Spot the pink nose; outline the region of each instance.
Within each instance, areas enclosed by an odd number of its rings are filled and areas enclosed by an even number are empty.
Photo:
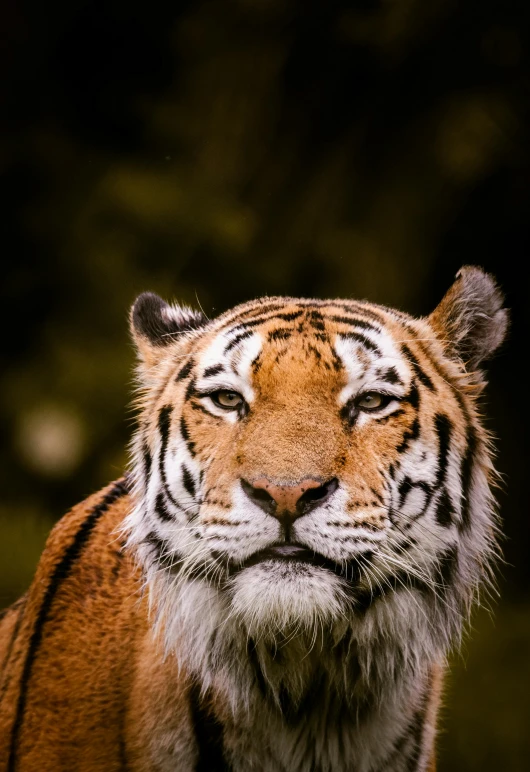
[[[276,509],[280,512],[296,513],[298,503],[306,491],[321,488],[321,482],[316,480],[308,479],[304,480],[300,483],[292,485],[275,485],[265,477],[257,480],[253,482],[253,487],[258,490],[264,490],[276,503]]]
[[[307,513],[323,503],[338,488],[338,481],[334,478],[323,484],[321,481],[308,478],[296,483],[288,485],[277,485],[266,477],[254,480],[252,484],[242,479],[241,486],[249,498],[269,514],[282,519],[287,515],[293,520]]]

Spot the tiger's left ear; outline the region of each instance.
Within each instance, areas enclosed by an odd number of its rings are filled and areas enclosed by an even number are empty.
[[[179,335],[199,329],[207,324],[208,320],[203,313],[189,308],[176,305],[169,305],[154,293],[144,292],[137,298],[131,310],[130,317],[130,325],[131,333],[141,359],[148,368],[154,365],[162,358],[165,348],[178,341]]]
[[[503,306],[504,298],[493,277],[476,266],[464,266],[457,274],[456,280],[428,320],[443,343],[449,356],[458,359],[464,363],[468,372],[476,371],[481,363],[492,355],[504,340],[508,326],[508,312]]]

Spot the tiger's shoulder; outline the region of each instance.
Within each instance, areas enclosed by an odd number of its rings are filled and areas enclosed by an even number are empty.
[[[7,629],[16,620],[43,624],[48,621],[53,608],[53,612],[64,603],[75,606],[83,603],[86,590],[97,576],[98,583],[104,582],[115,583],[124,561],[129,562],[129,574],[134,570],[129,558],[124,554],[118,531],[121,522],[131,507],[125,477],[113,483],[79,503],[60,519],[50,533],[38,564],[30,590],[12,606],[4,611],[0,624],[0,660],[4,667],[8,664],[5,660],[6,649],[9,644]],[[84,585],[85,593],[77,593],[81,581]]]
[[[51,747],[60,755],[65,739],[79,732],[79,725],[93,726],[92,741],[107,769],[121,768],[115,730],[134,676],[134,660],[147,627],[147,616],[143,603],[139,573],[133,559],[124,547],[119,528],[131,507],[126,478],[113,483],[76,506],[58,522],[49,536],[29,591],[5,612],[0,622],[0,769],[13,770],[15,762],[23,758],[27,768],[53,768],[53,760],[46,757]],[[53,721],[53,706],[62,710],[61,722]],[[82,769],[77,756],[69,768]]]

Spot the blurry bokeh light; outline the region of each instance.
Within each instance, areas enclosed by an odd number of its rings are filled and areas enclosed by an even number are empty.
[[[55,477],[64,477],[72,473],[81,462],[85,446],[85,429],[80,419],[75,413],[56,405],[41,405],[28,409],[20,418],[17,436],[18,449],[26,464],[33,470],[41,475]]]

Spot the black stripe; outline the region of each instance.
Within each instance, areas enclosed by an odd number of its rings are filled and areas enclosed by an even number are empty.
[[[444,527],[449,527],[452,525],[454,516],[454,508],[448,493],[446,489],[444,488],[437,502],[436,507],[435,517],[438,524]]]
[[[217,421],[221,421],[225,419],[212,413],[207,409],[198,401],[190,401],[189,404],[191,408],[195,411],[201,412],[205,414],[210,418]]]
[[[345,426],[346,429],[350,429],[354,424],[358,418],[360,410],[356,404],[356,397],[351,397],[345,405],[343,405],[339,413],[341,420]]]
[[[161,437],[161,444],[159,458],[159,471],[163,489],[166,497],[173,506],[180,511],[185,512],[185,510],[174,497],[168,485],[165,465],[165,461],[169,439],[169,433],[171,417],[173,410],[172,406],[167,405],[160,410],[158,424],[159,430]],[[156,502],[155,509],[157,514],[164,520],[172,520],[171,514],[168,512],[165,501],[158,494]],[[183,417],[181,415],[181,429],[186,428],[186,436],[183,434],[185,440],[191,455],[194,455],[191,448],[194,448],[194,443],[190,442],[189,438]]]
[[[233,338],[227,345],[224,350],[225,355],[231,350],[235,347],[243,340],[253,335],[254,334],[252,330],[247,330],[240,333]]]
[[[278,696],[279,706],[284,722],[289,726],[295,727],[300,725],[308,715],[313,712],[316,705],[324,704],[328,696],[329,688],[324,669],[319,672],[312,678],[306,691],[299,702],[295,701],[288,688],[282,684],[280,687]]]
[[[181,416],[180,423],[180,431],[183,438],[186,443],[189,452],[192,457],[195,456],[195,443],[190,438],[188,427],[184,418],[184,416]]]
[[[173,411],[173,407],[169,405],[165,405],[159,412],[158,423],[158,427],[161,437],[162,443],[162,447],[165,453],[168,442],[171,417]]]
[[[357,327],[361,329],[369,330],[377,333],[381,333],[381,328],[375,326],[367,321],[354,316],[340,316],[334,315],[326,318],[333,322],[346,325]]]
[[[403,408],[399,408],[393,412],[383,417],[378,419],[378,423],[381,425],[391,421],[397,417],[403,416],[406,412]]]
[[[224,331],[234,332],[240,329],[256,326],[275,317],[275,312],[281,311],[286,305],[274,304],[269,304],[250,309],[232,316],[225,321],[222,327]]]
[[[161,439],[161,444],[159,456],[159,471],[164,491],[169,501],[178,509],[182,509],[171,493],[168,485],[165,464],[165,460],[169,439],[169,434],[171,417],[173,410],[172,406],[166,405],[159,412],[158,426]],[[165,502],[163,508],[165,510]],[[171,519],[169,515],[167,516]]]
[[[167,569],[171,569],[172,573],[178,573],[181,566],[181,560],[174,562],[177,555],[171,548],[168,542],[157,535],[155,532],[151,531],[143,540],[143,543],[147,544],[152,547],[155,553],[158,564],[162,567]]]
[[[396,765],[396,761],[406,761],[406,772],[415,772],[421,753],[426,716],[429,698],[431,691],[431,678],[418,708],[409,721],[403,733],[396,741],[390,753],[381,764],[380,768],[381,772],[390,772],[394,770]],[[403,756],[409,752],[412,745],[412,753],[407,759]],[[403,768],[400,764],[399,769]]]
[[[33,631],[29,641],[28,649],[21,678],[21,683],[14,724],[12,731],[7,772],[15,772],[17,758],[18,742],[26,707],[27,693],[33,665],[37,655],[42,639],[44,627],[50,614],[53,601],[62,583],[67,578],[75,563],[79,558],[100,518],[115,501],[127,494],[126,479],[119,480],[83,522],[76,534],[73,541],[66,550],[62,558],[56,566],[51,577],[38,613]]]
[[[339,333],[342,338],[344,338],[355,341],[374,353],[378,356],[382,356],[382,353],[378,346],[374,343],[371,340],[361,333],[351,332],[345,333]]]
[[[322,331],[326,329],[323,315],[319,311],[313,310],[308,313],[308,318],[310,326],[317,330]]]
[[[393,550],[398,554],[402,554],[417,545],[417,540],[411,537],[407,537],[404,541],[399,542],[394,545]]]
[[[358,593],[353,592],[352,595],[355,601],[355,610],[361,613],[365,613],[373,604],[392,593],[404,590],[410,590],[414,589],[426,595],[432,595],[432,589],[430,585],[414,575],[404,570],[400,570],[395,574],[390,575],[379,581],[377,585],[368,590],[364,590]]]
[[[420,400],[419,390],[418,389],[415,380],[411,386],[409,393],[402,399],[402,402],[407,402],[416,410],[418,409]]]
[[[247,654],[249,662],[254,672],[256,683],[262,696],[266,699],[268,699],[270,695],[268,687],[259,659],[254,639],[248,637],[247,644]]]
[[[332,358],[332,365],[334,369],[338,372],[342,370],[343,369],[343,365],[342,361],[338,355],[337,355],[336,351],[333,346],[330,346],[330,350]]]
[[[305,311],[299,311],[294,312],[278,313],[274,313],[253,318],[247,321],[243,321],[235,325],[234,326],[231,331],[243,330],[258,326],[268,322],[278,320],[280,319],[286,321],[293,321],[301,316]]]
[[[224,371],[225,369],[223,365],[221,364],[217,364],[206,368],[203,374],[203,377],[211,377],[216,375]]]
[[[196,379],[192,378],[189,382],[186,389],[184,397],[185,401],[189,401],[193,397],[198,395],[196,388]]]
[[[401,378],[399,376],[396,369],[394,367],[390,367],[385,369],[380,372],[380,377],[385,380],[389,383],[394,384],[402,384]]]
[[[186,364],[182,368],[179,372],[176,377],[176,381],[181,381],[187,378],[194,366],[194,362],[191,357]]]
[[[280,328],[280,329],[273,330],[268,333],[268,340],[269,342],[289,339],[292,335],[292,331],[287,329]]]
[[[332,308],[337,308],[349,314],[359,314],[375,321],[384,326],[387,320],[380,313],[376,312],[373,308],[369,308],[361,303],[357,302],[353,302],[349,304],[337,302],[333,302],[324,304]]]
[[[194,499],[196,495],[196,489],[195,484],[193,478],[191,474],[185,465],[183,465],[182,470],[182,478],[183,486],[190,497]]]
[[[231,319],[229,323],[233,323],[237,318],[241,318],[242,317],[244,321],[248,317],[252,318],[259,314],[267,314],[274,311],[278,311],[285,307],[285,303],[267,303],[259,304],[239,314],[234,318],[236,319]]]
[[[392,748],[390,753],[381,763],[380,769],[384,772],[388,771],[389,772],[395,770],[395,763],[403,753],[403,749],[411,733],[411,728],[416,722],[416,715],[406,727],[402,735],[397,739]]]
[[[413,523],[425,514],[430,504],[433,495],[433,491],[430,485],[424,481],[412,481],[410,477],[406,476],[400,483],[398,487],[398,491],[400,496],[399,505],[399,510],[402,509],[409,494],[415,488],[420,488],[425,494],[425,500],[424,505],[421,511],[415,515],[408,518],[402,527],[405,529],[412,527]],[[390,512],[389,516],[392,522],[399,523],[399,513]]]
[[[406,344],[402,344],[402,353],[410,363],[419,381],[427,388],[432,391],[436,391],[434,384],[430,378],[421,367],[418,361],[410,349]]]
[[[144,471],[145,475],[146,485],[149,483],[152,465],[152,457],[146,442],[143,442],[143,451]]]
[[[223,744],[223,726],[216,718],[209,703],[208,697],[202,696],[200,687],[195,681],[190,688],[190,702],[193,726],[194,726],[198,755],[195,772],[229,772],[231,768],[224,757]]]
[[[416,416],[412,424],[404,433],[401,443],[397,447],[397,452],[402,453],[407,450],[411,442],[417,439],[419,435],[420,426],[418,418]]]
[[[298,318],[304,313],[302,310],[292,312],[280,313],[276,314],[273,318],[277,318],[281,319],[285,321],[293,321]]]
[[[449,450],[452,431],[452,423],[446,415],[442,414],[436,414],[435,419],[435,429],[438,440],[438,464],[436,486],[439,487],[444,484],[446,477]]]
[[[120,718],[121,729],[119,742],[120,768],[120,772],[129,772],[130,767],[129,766],[127,758],[127,753],[125,739],[125,731],[126,711],[124,707],[120,712],[121,713]]]
[[[24,607],[27,596],[23,596],[11,607],[2,612],[2,619],[6,616],[8,612],[12,612],[17,613],[17,618],[14,625],[10,641],[3,661],[0,667],[0,675],[3,671],[5,677],[1,685],[0,694],[0,704],[7,689],[10,680],[11,674],[8,669],[12,654],[13,649],[16,642],[24,614]]]
[[[467,445],[465,454],[462,460],[461,468],[462,504],[461,527],[461,531],[468,531],[471,524],[471,494],[473,471],[478,442],[477,435],[473,426],[469,426],[467,433]]]
[[[165,499],[163,493],[159,492],[157,495],[155,503],[155,513],[162,521],[167,522],[174,522],[174,519],[168,510]]]
[[[277,318],[276,315],[270,315],[268,316],[258,317],[236,324],[229,332],[236,332],[240,330],[248,330],[254,327],[259,326],[267,322]]]
[[[455,545],[442,553],[438,559],[438,564],[433,578],[439,590],[444,593],[454,584],[454,578],[458,565],[458,547]]]
[[[318,311],[312,310],[310,314],[309,322],[312,326],[321,331],[325,329],[324,321],[329,318],[330,320],[340,322],[376,332],[381,332],[381,329],[358,317],[342,317],[336,316],[328,317],[323,315]],[[247,321],[242,321],[232,327],[232,332],[240,330],[247,331],[250,336],[250,328],[255,327],[274,320],[279,319],[287,321],[293,321],[302,315],[305,311],[298,311],[294,312],[277,313],[250,319]],[[237,344],[241,338],[236,336],[224,353]],[[371,342],[370,340],[367,345],[370,347]],[[379,317],[376,317],[380,321]]]

